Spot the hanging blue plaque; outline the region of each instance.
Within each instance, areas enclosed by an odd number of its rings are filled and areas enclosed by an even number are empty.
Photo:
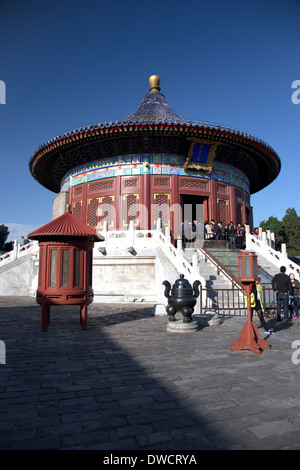
[[[210,145],[204,143],[198,142],[194,144],[190,160],[191,163],[206,164],[207,162],[208,157],[210,148]]]
[[[187,159],[184,165],[184,169],[194,169],[203,171],[207,172],[211,172],[216,149],[219,143],[206,140],[198,141],[194,139],[190,139],[191,143]]]

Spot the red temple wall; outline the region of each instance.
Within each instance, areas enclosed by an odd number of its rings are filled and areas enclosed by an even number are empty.
[[[177,220],[173,209],[183,205],[184,196],[202,197],[204,220],[213,220],[227,224],[232,221],[235,225],[239,223],[251,225],[251,214],[250,197],[244,190],[236,186],[210,179],[199,178],[177,175],[162,175],[144,174],[132,176],[117,176],[83,183],[69,188],[69,201],[72,206],[72,211],[75,216],[94,228],[102,228],[105,220],[108,224],[108,228],[112,230],[128,228],[129,222],[133,219],[134,227],[142,229],[151,229],[155,227],[156,220],[160,216],[164,225],[169,225],[172,231],[176,230]]]

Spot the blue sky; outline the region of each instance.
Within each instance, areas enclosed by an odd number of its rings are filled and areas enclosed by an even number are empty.
[[[148,77],[157,73],[161,78],[161,91],[175,111],[186,119],[214,122],[248,132],[266,142],[278,153],[282,163],[281,173],[272,184],[251,197],[255,225],[272,215],[281,219],[288,207],[294,207],[300,216],[300,105],[292,104],[292,83],[300,78],[300,4],[299,0],[213,0],[154,0],[150,2],[142,0],[88,0],[84,2],[75,0],[26,1],[2,0],[0,6],[0,79],[6,84],[6,104],[0,104],[0,159],[1,163],[0,208],[0,223],[8,225],[11,233],[9,239],[17,238],[51,220],[54,194],[35,181],[29,172],[28,163],[35,150],[47,140],[69,130],[86,125],[125,118],[134,111],[148,90]]]

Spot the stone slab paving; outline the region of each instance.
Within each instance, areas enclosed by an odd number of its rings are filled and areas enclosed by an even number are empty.
[[[230,450],[279,450],[300,448],[300,364],[291,357],[298,358],[293,342],[300,339],[300,329],[297,322],[279,325],[276,333],[268,338],[271,349],[256,355],[250,351],[230,352],[231,342],[237,339],[246,319],[238,317],[226,318],[220,325],[202,326],[198,331],[182,334],[167,331],[167,316],[153,316],[153,305],[135,304],[92,304],[88,311],[88,329],[82,332],[79,322],[79,307],[56,307],[51,310],[51,321],[47,332],[41,332],[41,310],[32,297],[0,297],[0,338],[6,345],[6,364],[0,364],[0,450],[58,450],[62,449],[95,450]]]

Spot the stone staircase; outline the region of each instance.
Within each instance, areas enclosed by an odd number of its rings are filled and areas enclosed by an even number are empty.
[[[203,243],[202,252],[207,252],[207,261],[198,253],[198,264],[201,274],[206,282],[205,288],[207,289],[207,308],[212,310],[215,309],[220,313],[228,313],[229,311],[241,314],[245,314],[244,301],[244,295],[243,291],[239,289],[237,283],[234,290],[232,289],[233,285],[230,276],[234,281],[238,276],[238,256],[240,252],[236,247],[227,242],[215,241],[209,241]],[[278,271],[277,267],[273,265],[258,254],[259,275],[261,278],[261,283],[270,288],[272,278]],[[184,252],[184,256],[189,263],[193,264],[193,256],[197,251],[197,245],[185,248]],[[222,274],[218,274],[217,266],[224,268],[229,276],[229,279]],[[214,259],[215,265],[210,262],[209,258]]]
[[[218,274],[216,268],[209,263],[204,261],[205,260],[198,256],[198,265],[200,269],[201,276],[206,280],[206,285],[203,287],[209,288],[222,289],[231,288],[231,284],[229,280],[223,277],[222,275]],[[183,253],[186,260],[193,266],[193,256],[196,251],[194,248],[186,248]]]
[[[279,269],[273,264],[260,255],[258,254],[257,254],[259,269],[259,274],[261,277],[261,283],[267,284],[271,284],[271,283],[273,276],[279,272]]]
[[[209,241],[204,243],[204,247],[225,269],[230,272],[233,277],[236,278],[238,277],[238,256],[240,252],[236,247],[228,242],[214,242]],[[272,277],[279,271],[277,267],[268,261],[260,255],[257,254],[258,266],[258,272],[261,279],[261,284],[271,284]]]
[[[246,313],[244,302],[244,294],[242,290],[237,288],[232,289],[232,281],[221,274],[218,274],[217,268],[198,254],[198,265],[202,278],[204,278],[206,282],[205,288],[207,293],[206,300],[206,304],[202,309],[202,313],[207,314],[216,313],[221,314],[230,314],[245,315]],[[185,258],[191,265],[193,262],[193,256],[196,252],[195,248],[186,248],[183,253]]]

